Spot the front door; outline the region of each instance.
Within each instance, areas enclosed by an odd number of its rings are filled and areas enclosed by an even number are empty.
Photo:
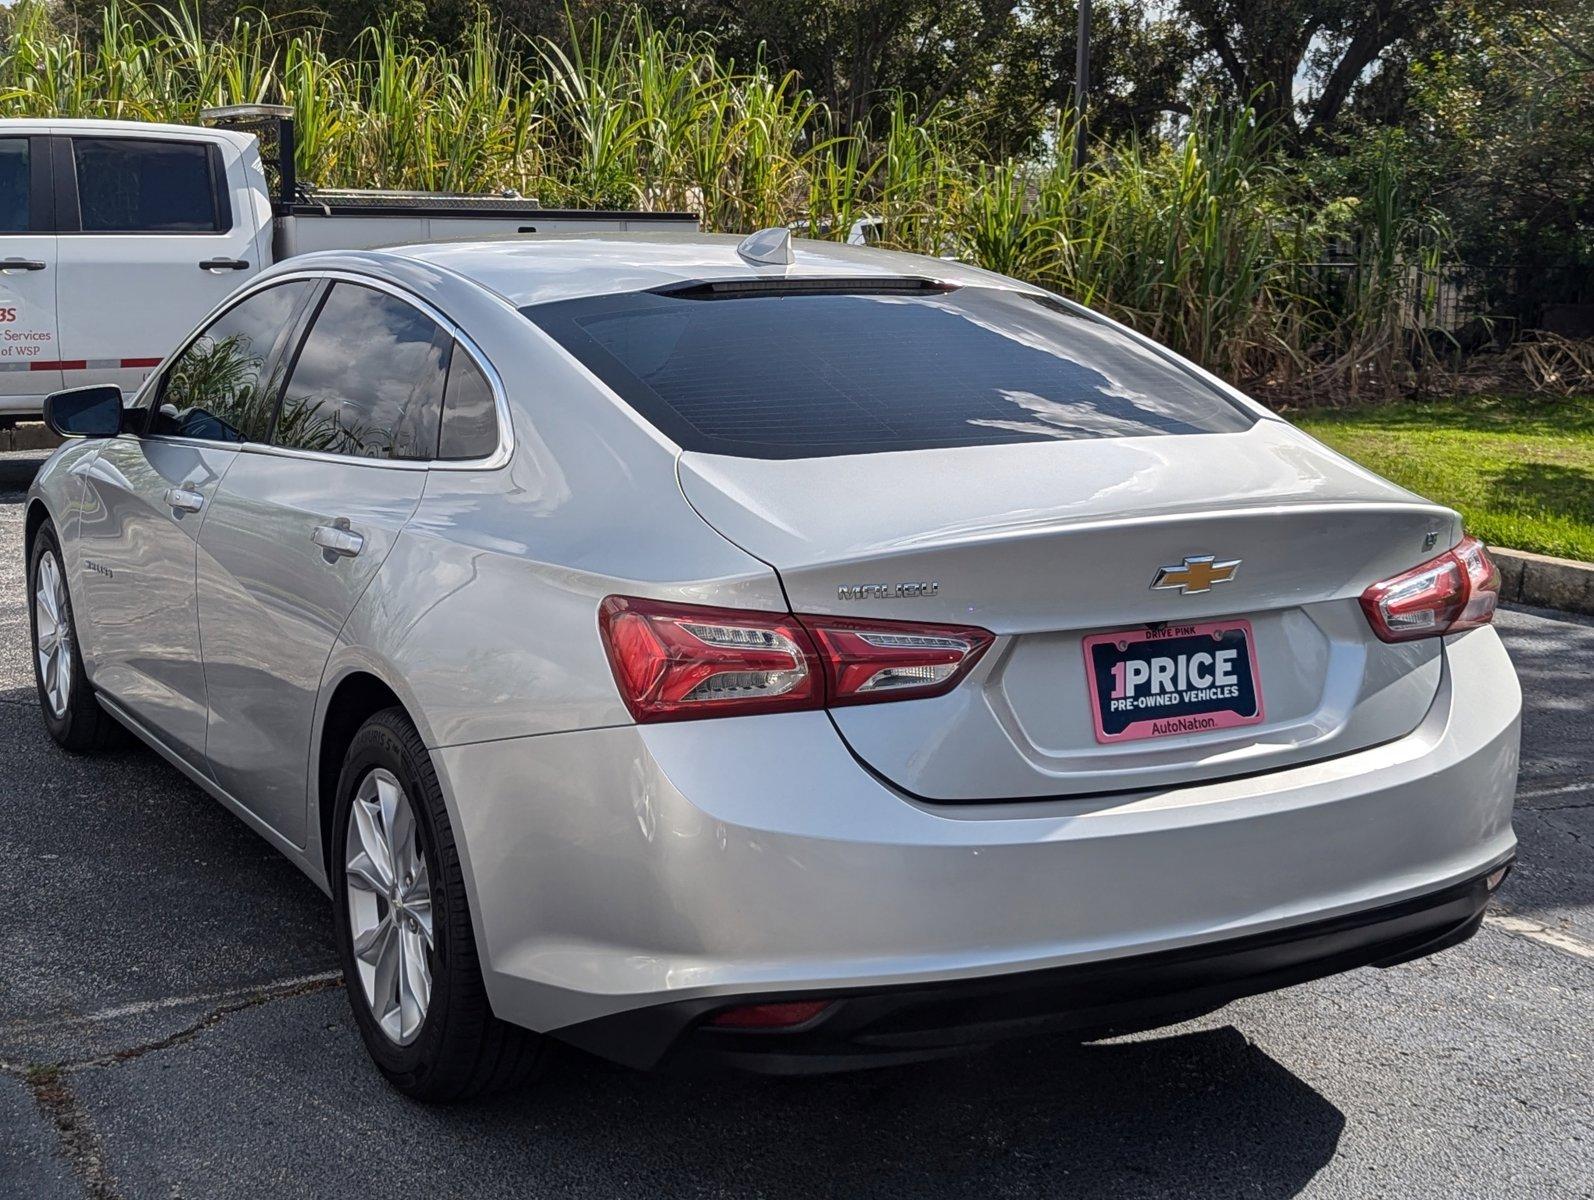
[[[203,139],[178,140],[97,133],[57,137],[53,166],[66,185],[57,189],[60,256],[58,291],[61,353],[69,386],[112,382],[131,394],[189,330],[259,268],[252,204],[237,156],[228,143]]]
[[[79,635],[94,684],[129,710],[177,754],[203,767],[207,710],[195,594],[196,546],[221,482],[238,457],[238,445],[265,440],[280,375],[275,367],[290,333],[315,289],[303,280],[264,288],[227,310],[191,341],[147,394],[149,405],[128,417],[139,431],[108,440],[85,477],[86,493],[80,524],[81,580],[85,602],[78,607]]]
[[[335,639],[418,504],[427,478],[426,462],[436,454],[448,339],[431,319],[408,301],[388,291],[340,280],[328,291],[296,357],[275,424],[272,452],[245,451],[235,463],[210,511],[203,533],[197,587],[209,709],[207,756],[215,779],[268,826],[296,846],[306,844],[309,751],[317,694]]]
[[[36,417],[42,410],[43,396],[62,387],[61,357],[56,344],[57,239],[53,229],[49,139],[43,136],[0,136],[0,419],[12,414]]]
[[[217,485],[237,454],[234,449],[181,440],[123,435],[107,441],[85,474],[85,499],[79,530],[81,577],[73,583],[83,600],[76,608],[80,639],[95,687],[121,704],[191,765],[203,767],[206,709],[194,591],[197,537]]]

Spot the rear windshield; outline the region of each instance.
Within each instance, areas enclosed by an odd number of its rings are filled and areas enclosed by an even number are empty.
[[[626,293],[532,306],[521,310],[683,449],[747,457],[792,458],[1022,442],[1240,431],[1255,423],[1250,414],[1202,381],[1099,321],[1076,315],[1052,298],[987,288],[858,291],[756,292],[698,287],[670,292]]]

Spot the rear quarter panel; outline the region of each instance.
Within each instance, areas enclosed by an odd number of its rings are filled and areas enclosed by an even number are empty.
[[[595,389],[589,377],[512,308],[489,304],[472,313],[443,310],[469,330],[508,388],[515,446],[510,465],[492,470],[433,469],[420,503],[381,571],[356,607],[329,664],[322,696],[351,670],[372,669],[410,700],[424,739],[436,746],[629,723],[597,634],[597,609],[604,596],[617,593],[768,609],[785,607],[774,571],[715,533],[686,502],[676,476],[674,449]]]

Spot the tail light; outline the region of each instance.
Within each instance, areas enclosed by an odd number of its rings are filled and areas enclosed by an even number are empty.
[[[599,627],[613,673],[628,708],[639,722],[809,709],[940,695],[956,686],[995,638],[989,631],[970,627],[806,616],[678,604],[611,595],[599,608]]]
[[[1363,594],[1360,601],[1377,636],[1385,642],[1397,642],[1458,632],[1490,623],[1498,603],[1500,575],[1480,539],[1468,536],[1450,551],[1399,575],[1370,586]]]
[[[663,603],[611,595],[600,607],[599,626],[621,695],[638,721],[654,721],[822,707],[823,690],[821,670],[810,636],[791,615]]]
[[[940,695],[957,685],[994,639],[994,634],[979,628],[898,622],[875,622],[803,615],[797,619],[813,634],[826,667],[828,704],[845,705]]]

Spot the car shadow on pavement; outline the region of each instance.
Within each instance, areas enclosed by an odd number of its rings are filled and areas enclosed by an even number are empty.
[[[524,1093],[450,1112],[442,1120],[468,1125],[471,1143],[549,1143],[573,1167],[587,1153],[629,1159],[665,1194],[787,1196],[935,1195],[949,1197],[1063,1193],[1099,1197],[1159,1195],[1295,1197],[1333,1157],[1346,1121],[1341,1111],[1230,1026],[1084,1047],[1045,1041],[1017,1043],[942,1062],[824,1078],[775,1079],[730,1075],[691,1078],[631,1072],[576,1055],[567,1056],[550,1079]]]

